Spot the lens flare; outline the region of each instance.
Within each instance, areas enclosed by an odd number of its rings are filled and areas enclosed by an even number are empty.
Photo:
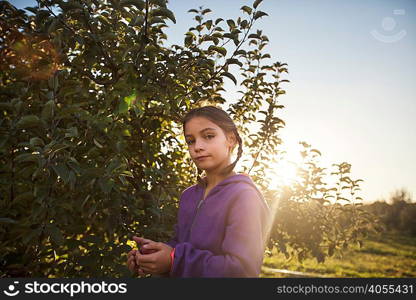
[[[59,68],[59,56],[54,46],[49,40],[39,37],[20,34],[13,36],[9,36],[2,54],[2,69],[6,69],[14,71],[21,78],[25,80],[45,80],[52,76]]]

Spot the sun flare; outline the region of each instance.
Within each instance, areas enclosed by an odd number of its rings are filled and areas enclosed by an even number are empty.
[[[301,164],[300,148],[298,144],[294,143],[288,144],[283,144],[280,152],[279,157],[275,158],[273,163],[271,164],[270,169],[271,188],[276,188],[284,186],[290,186],[301,180],[298,174],[298,169]]]
[[[273,165],[273,168],[272,173],[276,175],[274,176],[273,177],[273,185],[279,185],[290,186],[297,182],[301,181],[300,180],[299,176],[297,174],[298,166],[296,162],[291,161],[283,159],[277,162]]]

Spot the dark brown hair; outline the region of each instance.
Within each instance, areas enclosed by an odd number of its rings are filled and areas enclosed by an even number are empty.
[[[238,143],[238,151],[236,160],[234,162],[223,169],[220,174],[225,176],[232,172],[239,159],[241,158],[242,152],[242,140],[234,123],[230,116],[225,111],[218,107],[214,106],[203,106],[191,110],[182,118],[183,130],[184,135],[185,133],[185,126],[188,121],[195,117],[204,117],[214,123],[222,129],[226,136],[229,133],[233,133]],[[201,178],[202,170],[197,167],[197,177],[198,183],[201,183]]]

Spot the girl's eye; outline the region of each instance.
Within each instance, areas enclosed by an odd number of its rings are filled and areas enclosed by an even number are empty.
[[[215,137],[215,135],[207,135],[206,138],[211,139]],[[189,145],[190,145],[194,142],[189,140],[188,140],[186,143]]]

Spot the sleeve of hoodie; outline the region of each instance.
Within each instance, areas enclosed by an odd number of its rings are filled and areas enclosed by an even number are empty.
[[[174,226],[174,236],[167,242],[165,243],[167,244],[173,248],[175,248],[175,247],[178,242],[178,225],[177,222]]]
[[[186,242],[176,244],[175,254],[173,267],[171,273],[171,277],[258,277],[261,271],[261,267],[264,253],[264,243],[263,243],[268,210],[263,201],[254,189],[245,189],[240,192],[239,196],[235,198],[229,209],[224,238],[222,244],[222,251],[221,255],[214,255],[211,251],[198,249],[191,244]]]

